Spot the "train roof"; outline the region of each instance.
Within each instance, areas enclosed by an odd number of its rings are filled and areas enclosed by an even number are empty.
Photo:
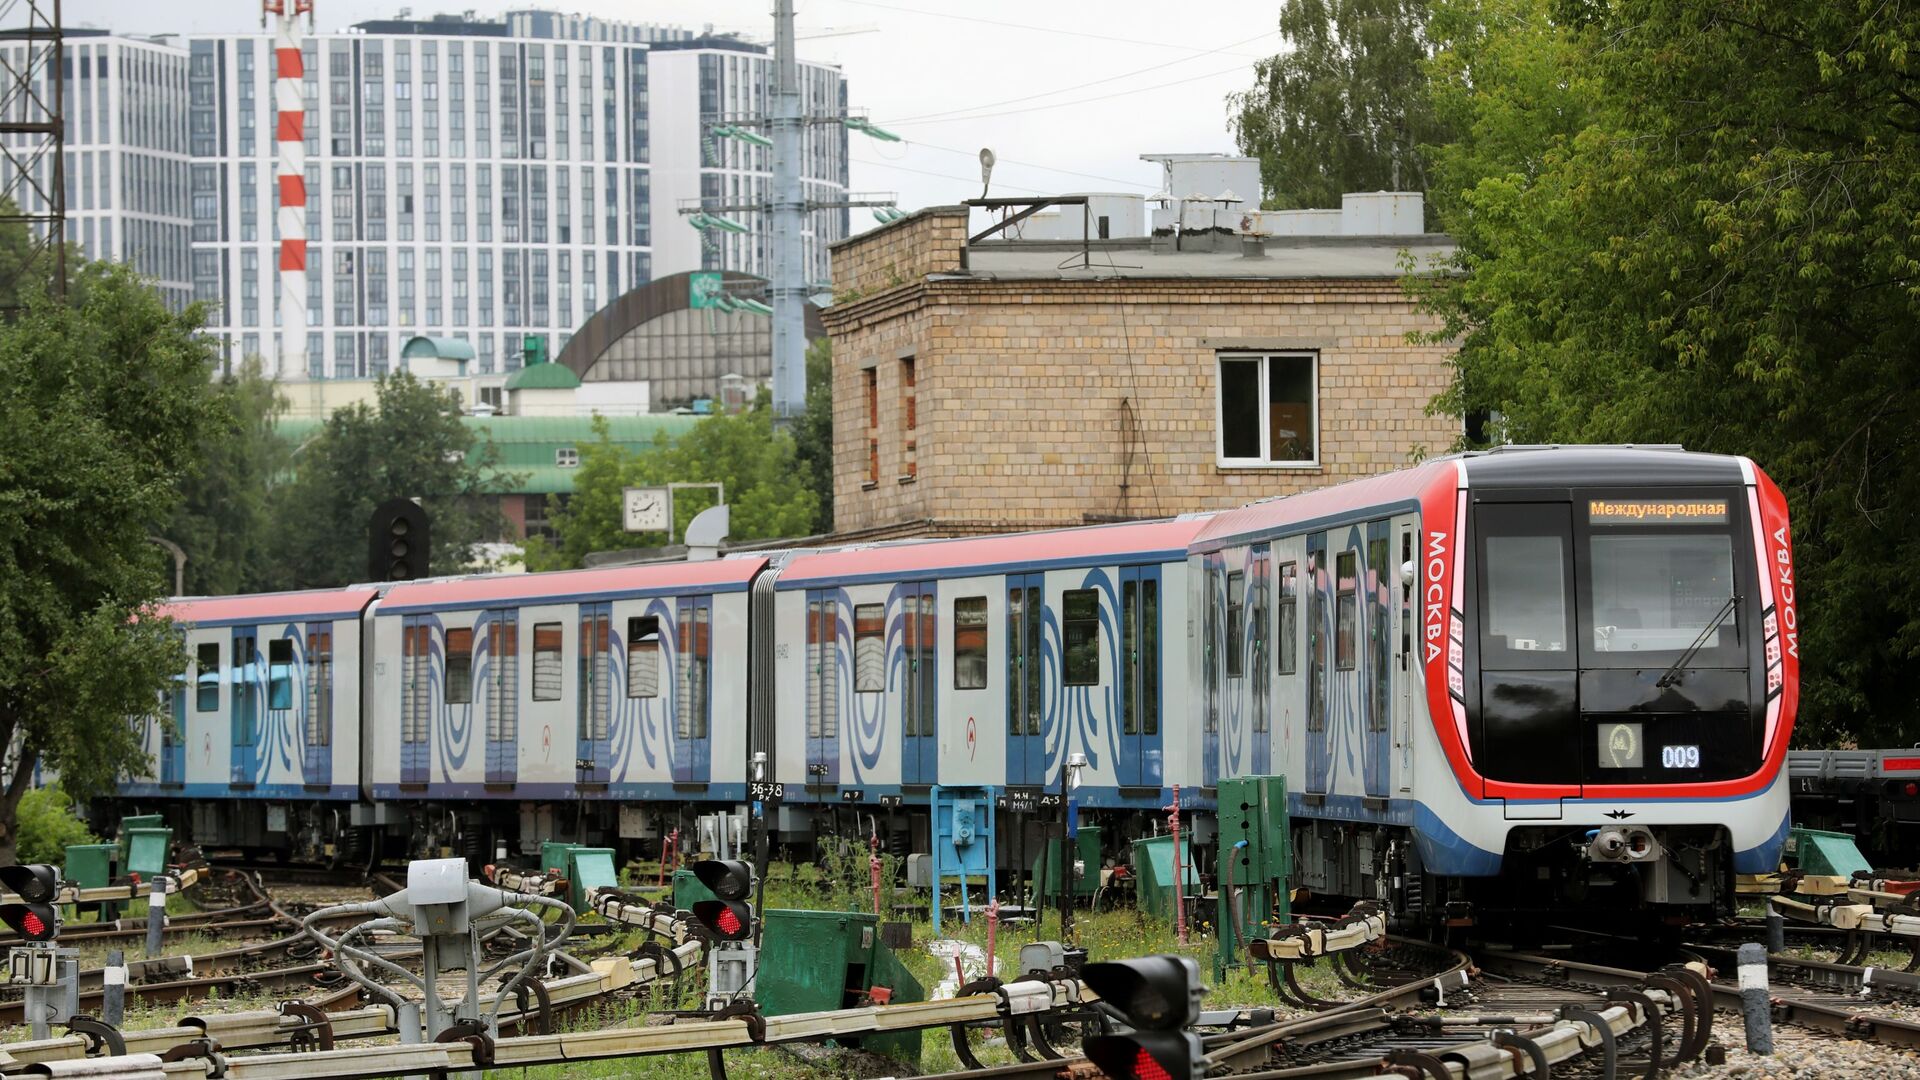
[[[762,556],[664,563],[567,571],[446,578],[404,583],[389,588],[375,614],[385,615],[544,603],[614,600],[636,596],[665,596],[745,591],[767,560]]]
[[[1677,446],[1550,445],[1546,446],[1509,446],[1436,458],[1411,468],[1297,494],[1268,499],[1217,514],[1193,542],[1194,551],[1204,551],[1416,510],[1422,494],[1435,482],[1455,483],[1463,469],[1468,488],[1546,488],[1624,484],[1636,486],[1721,486],[1746,482],[1743,458],[1691,452]]]
[[[198,626],[253,625],[284,620],[327,620],[357,616],[377,594],[377,587],[369,585],[356,585],[345,588],[211,597],[184,597],[171,599],[163,605],[162,612],[178,622]]]
[[[962,577],[1118,562],[1158,562],[1184,560],[1189,543],[1209,519],[1205,514],[1173,519],[955,539],[915,541],[805,553],[793,557],[782,570],[776,588],[785,589],[944,577]]]

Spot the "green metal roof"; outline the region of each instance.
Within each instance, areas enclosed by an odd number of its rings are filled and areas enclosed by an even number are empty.
[[[456,338],[416,336],[406,342],[402,350],[402,358],[435,358],[468,361],[474,359],[475,353],[471,343]]]
[[[554,363],[539,363],[528,365],[509,377],[505,384],[506,391],[530,389],[577,389],[581,384],[580,378],[566,365]]]
[[[556,465],[556,451],[565,448],[579,449],[594,442],[593,416],[505,416],[483,417],[465,416],[461,421],[476,433],[475,455],[489,437],[499,451],[495,473],[521,474],[524,479],[513,487],[513,493],[530,494],[570,493],[577,468]],[[650,449],[661,435],[670,443],[702,421],[702,417],[670,414],[604,417],[613,443],[631,450]],[[296,447],[318,434],[325,422],[306,418],[282,418],[275,427],[279,436]]]

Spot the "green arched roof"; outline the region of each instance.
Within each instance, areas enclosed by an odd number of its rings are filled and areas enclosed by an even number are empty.
[[[402,350],[402,358],[446,359],[460,361],[468,361],[474,358],[475,352],[471,343],[457,338],[416,336],[406,342]]]
[[[556,363],[539,363],[527,366],[516,372],[506,380],[505,389],[509,391],[532,389],[576,389],[582,384],[580,379],[567,365]]]

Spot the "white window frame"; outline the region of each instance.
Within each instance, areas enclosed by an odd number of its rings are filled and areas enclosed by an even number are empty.
[[[1214,395],[1215,417],[1216,466],[1225,469],[1317,470],[1322,467],[1322,436],[1319,394],[1320,352],[1312,350],[1276,350],[1253,352],[1221,352],[1216,354]],[[1305,358],[1311,365],[1310,421],[1315,451],[1312,459],[1305,461],[1271,461],[1269,403],[1270,361],[1276,358]],[[1231,458],[1226,455],[1222,393],[1224,385],[1224,364],[1231,361],[1259,361],[1260,458]]]

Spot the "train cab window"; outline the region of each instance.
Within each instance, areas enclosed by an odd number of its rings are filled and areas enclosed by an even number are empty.
[[[533,630],[533,674],[532,699],[536,701],[556,701],[561,699],[564,667],[562,658],[563,644],[562,624],[556,622],[536,624]]]
[[[459,629],[448,629],[445,634],[445,701],[450,704],[471,704],[473,691],[472,680],[473,631],[469,628]]]
[[[273,710],[287,710],[292,708],[292,639],[276,638],[268,642],[268,709]]]
[[[1570,668],[1571,612],[1571,539],[1568,508],[1566,503],[1483,504],[1475,509],[1475,522],[1479,529],[1481,628],[1483,667],[1494,670]]]
[[[1244,671],[1244,640],[1245,576],[1243,572],[1235,571],[1227,574],[1226,581],[1225,673],[1228,678],[1242,678]]]
[[[658,617],[653,616],[629,618],[627,638],[627,697],[632,698],[653,698],[658,696],[660,632]]]
[[[1738,645],[1737,610],[1727,610],[1735,593],[1732,537],[1724,533],[1616,534],[1595,530],[1590,539],[1589,556],[1592,596],[1590,611],[1593,652],[1603,654],[1677,653],[1689,648],[1711,625],[1714,629],[1702,644],[1705,651]]]
[[[1099,681],[1099,606],[1097,590],[1067,590],[1063,597],[1063,630],[1064,648],[1063,685],[1097,685]]]
[[[1297,672],[1298,602],[1298,577],[1297,562],[1286,562],[1279,566],[1277,574],[1276,623],[1276,638],[1278,646],[1278,675],[1291,675]]]
[[[881,692],[885,689],[884,604],[865,604],[855,606],[855,692]]]
[[[202,643],[197,648],[196,679],[196,709],[203,712],[217,711],[219,707],[221,671],[220,664],[220,648],[218,643]]]
[[[989,628],[986,596],[956,598],[954,606],[953,626],[954,688],[963,690],[982,689],[988,687],[988,636]]]
[[[1357,552],[1350,550],[1338,553],[1336,564],[1336,666],[1339,670],[1353,670],[1356,666],[1357,604]]]

